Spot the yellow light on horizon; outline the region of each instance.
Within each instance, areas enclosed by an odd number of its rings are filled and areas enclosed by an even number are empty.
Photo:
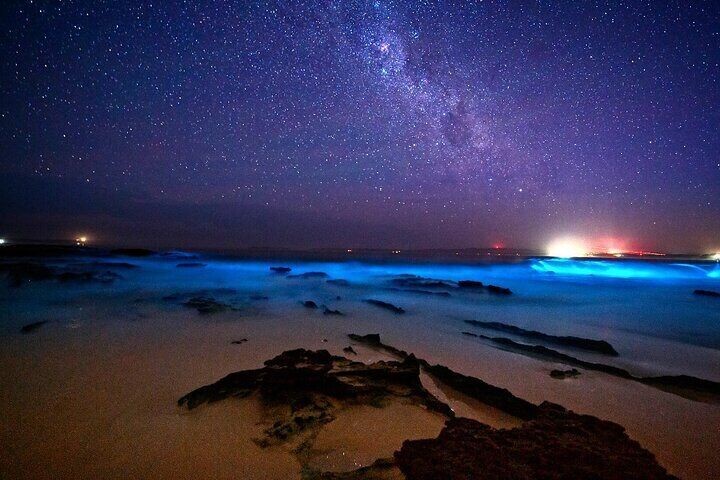
[[[585,244],[582,240],[573,238],[563,238],[551,242],[547,249],[548,256],[560,258],[564,258],[583,257],[588,255],[588,250]]]
[[[720,252],[715,252],[717,253],[711,254],[711,259],[716,261],[720,261]]]
[[[0,245],[2,245],[6,243],[6,240],[4,238],[0,238]]]

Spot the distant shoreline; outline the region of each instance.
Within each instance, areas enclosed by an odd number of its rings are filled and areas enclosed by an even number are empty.
[[[132,251],[136,251],[135,256],[142,256],[175,252],[182,252],[235,259],[309,260],[318,261],[367,261],[390,262],[405,261],[416,262],[483,263],[512,263],[528,259],[553,259],[539,250],[500,248],[426,249],[410,249],[406,250],[371,248],[345,249],[339,248],[291,249],[268,247],[258,247],[223,249],[180,249],[176,248],[158,249],[105,244],[80,246],[69,242],[42,242],[24,241],[20,243],[7,243],[0,246],[0,257],[30,256],[39,255],[50,256],[83,255],[93,256]],[[578,257],[574,260],[589,260],[598,259],[615,261],[636,260],[659,262],[684,260],[716,262],[704,254],[673,253],[653,254],[636,254],[628,253],[621,256],[599,254],[585,257]]]

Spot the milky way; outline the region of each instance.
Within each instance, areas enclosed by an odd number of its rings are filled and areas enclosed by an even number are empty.
[[[185,246],[327,246],[440,247],[505,245],[536,248],[557,234],[612,236],[636,247],[703,251],[720,246],[720,6],[713,2],[397,2],[377,1],[223,2],[6,2],[2,7],[0,110],[2,236],[61,238],[83,233],[99,240]]]

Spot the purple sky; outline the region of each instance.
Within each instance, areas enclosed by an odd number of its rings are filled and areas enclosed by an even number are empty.
[[[720,8],[719,2],[396,2],[385,1],[177,2],[112,2],[96,1],[12,1],[2,5],[0,108],[0,235],[10,238],[71,238],[83,232],[98,241],[180,247],[317,246],[414,247],[482,247],[501,242],[510,247],[541,247],[557,235],[620,239],[627,247],[702,252],[720,248]]]

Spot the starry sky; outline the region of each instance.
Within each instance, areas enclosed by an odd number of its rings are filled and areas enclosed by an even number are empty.
[[[628,1],[608,2],[319,0],[315,1],[7,1],[0,6],[0,146],[0,234],[10,238],[71,238],[84,233],[97,242],[188,247],[368,247],[409,248],[506,246],[540,248],[559,234],[616,239],[627,247],[702,252],[720,247],[720,2],[706,1]]]

